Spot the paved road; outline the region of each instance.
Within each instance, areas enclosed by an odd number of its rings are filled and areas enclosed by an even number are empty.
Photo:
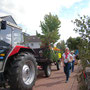
[[[52,73],[50,77],[49,78],[45,78],[44,74],[45,73],[41,72],[40,73],[37,80],[35,85],[33,89],[34,90],[77,90],[78,83],[77,80],[76,76],[77,66],[75,66],[75,71],[72,73],[71,74],[70,78],[68,83],[65,83],[65,74],[63,72],[63,67],[61,67],[61,70],[57,71],[55,66],[52,66]]]

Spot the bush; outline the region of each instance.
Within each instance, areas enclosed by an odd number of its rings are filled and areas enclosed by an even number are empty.
[[[90,46],[89,42],[85,42],[84,39],[81,43],[81,45],[79,47],[79,56],[81,60],[82,67],[85,69],[85,67],[90,66],[90,65],[87,64],[87,59],[90,63]]]

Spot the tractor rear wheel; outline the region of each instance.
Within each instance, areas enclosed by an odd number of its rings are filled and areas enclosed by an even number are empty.
[[[21,54],[14,59],[16,60],[13,60],[13,62],[9,70],[10,74],[9,72],[9,79],[10,89],[13,90],[31,90],[36,80],[37,72],[37,67],[35,58],[32,56],[34,55],[32,55],[28,53],[29,54]]]

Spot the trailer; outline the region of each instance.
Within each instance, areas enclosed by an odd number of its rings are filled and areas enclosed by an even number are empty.
[[[34,55],[36,59],[38,65],[41,66],[41,67],[44,71],[46,77],[49,77],[51,74],[51,65],[52,61],[48,58],[44,56],[45,54],[44,55],[45,50],[47,50],[46,46],[45,48],[40,48],[34,49],[35,53],[35,55]]]
[[[60,62],[61,62],[61,58],[58,59],[58,58],[57,59],[56,58],[51,58],[52,56],[51,56],[52,54],[50,52],[55,52],[48,47],[38,48],[37,49],[34,49],[35,52],[35,55],[34,55],[36,59],[37,63],[42,68],[42,70],[44,70],[44,72],[46,77],[49,77],[51,75],[51,67],[53,62],[55,66],[56,65],[57,70],[60,70]],[[56,56],[56,54],[58,54],[58,53],[55,53],[55,56]],[[58,55],[57,55],[58,56]],[[56,60],[55,59],[56,59]]]

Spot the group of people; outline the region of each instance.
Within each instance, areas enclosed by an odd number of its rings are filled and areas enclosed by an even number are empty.
[[[64,68],[64,72],[66,76],[66,84],[69,80],[69,79],[71,71],[74,72],[74,65],[76,57],[76,54],[75,56],[74,51],[71,51],[71,53],[68,47],[65,49],[65,53],[63,53],[62,58],[62,60]]]

